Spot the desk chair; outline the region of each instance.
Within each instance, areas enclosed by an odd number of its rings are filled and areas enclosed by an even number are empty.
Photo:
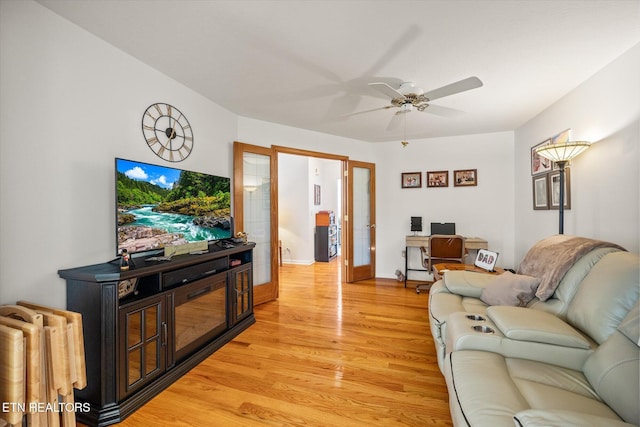
[[[433,265],[439,263],[457,263],[464,264],[466,255],[465,242],[465,237],[458,235],[433,235],[429,237],[429,246],[428,251],[422,250],[426,257],[423,257],[423,266],[433,275]],[[431,284],[426,284],[416,286],[416,293],[420,293],[421,290],[428,290]]]

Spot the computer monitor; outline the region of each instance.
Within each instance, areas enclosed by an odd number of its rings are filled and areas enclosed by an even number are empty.
[[[432,222],[430,226],[431,230],[431,235],[455,235],[456,233],[455,227],[455,223],[440,223]]]

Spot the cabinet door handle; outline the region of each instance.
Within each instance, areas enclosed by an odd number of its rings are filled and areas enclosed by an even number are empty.
[[[211,291],[211,286],[206,286],[208,287],[203,288],[188,294],[187,296],[187,300],[190,300],[195,298],[199,296],[207,293]]]
[[[168,327],[166,322],[162,322],[162,330],[163,334],[161,346],[165,346],[167,345],[168,329],[167,329]]]

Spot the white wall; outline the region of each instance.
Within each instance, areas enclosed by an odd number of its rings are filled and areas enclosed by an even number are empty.
[[[308,157],[279,153],[278,158],[278,189],[279,239],[282,243],[282,253],[283,263],[310,264],[314,262],[313,228],[312,195],[309,188],[313,186],[309,177],[309,161]]]
[[[515,257],[520,260],[535,241],[558,232],[558,210],[534,211],[532,207],[532,185],[529,162],[531,147],[566,128],[572,128],[574,140],[588,140],[595,144],[574,160],[571,169],[571,209],[565,212],[565,234],[584,236],[618,243],[633,252],[639,252],[640,232],[639,199],[640,185],[640,44],[636,46],[517,130],[515,134],[516,191],[515,206]]]
[[[502,132],[410,141],[409,145],[403,149],[399,142],[376,144],[377,158],[376,174],[377,220],[377,276],[382,277],[392,277],[396,269],[404,270],[404,259],[401,255],[405,248],[405,236],[410,234],[410,216],[421,216],[423,220],[423,235],[429,234],[429,222],[456,222],[456,232],[462,235],[482,237],[488,240],[489,248],[500,253],[498,266],[513,267],[513,205],[514,201],[513,168],[513,132]],[[469,187],[453,187],[453,170],[477,169],[478,186]],[[426,171],[438,171],[449,170],[449,186],[442,188],[426,188]],[[402,172],[422,172],[422,188],[401,189],[401,176]],[[420,268],[419,250],[410,250],[409,257],[410,267]],[[410,278],[423,279],[427,277],[419,273],[411,273]]]
[[[405,150],[397,142],[375,144],[268,123],[235,115],[31,1],[0,1],[0,303],[12,303],[21,298],[60,307],[65,306],[65,287],[56,270],[107,261],[115,255],[114,157],[162,163],[146,146],[140,128],[141,114],[153,102],[170,102],[186,114],[195,132],[194,152],[180,167],[231,177],[233,140],[264,146],[279,145],[348,156],[352,159],[376,163],[377,205],[377,276],[393,277],[394,270],[403,266],[404,235],[409,234],[409,216],[422,215],[425,221],[456,221],[460,233],[488,238],[490,247],[501,253],[501,266],[514,266],[533,242],[556,231],[558,211],[532,212],[529,148],[567,126],[574,129],[574,136],[593,139],[598,144],[574,162],[572,181],[572,208],[567,217],[567,232],[614,241],[638,252],[639,167],[638,46],[515,132],[460,136],[413,141]],[[410,171],[447,170],[478,168],[478,187],[400,190],[400,173]]]
[[[154,102],[168,102],[180,109],[188,118],[194,131],[194,150],[190,157],[179,165],[183,168],[231,177],[232,159],[231,143],[236,138],[237,116],[99,39],[34,2],[28,1],[0,1],[0,210],[0,303],[12,303],[21,298],[60,307],[65,307],[65,283],[57,275],[57,270],[108,261],[115,256],[114,157],[121,157],[154,163],[163,163],[146,145],[141,130],[142,113]]]

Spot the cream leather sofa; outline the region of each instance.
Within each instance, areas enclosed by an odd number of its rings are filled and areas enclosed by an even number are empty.
[[[523,307],[486,304],[479,299],[484,288],[490,286],[495,276],[447,271],[442,281],[435,284],[430,292],[429,309],[433,335],[439,354],[439,363],[447,382],[454,425],[461,426],[594,426],[636,425],[640,422],[639,393],[640,339],[640,318],[638,304],[640,293],[640,257],[614,247],[600,247],[580,256],[564,275],[551,298],[542,301],[535,299]]]

